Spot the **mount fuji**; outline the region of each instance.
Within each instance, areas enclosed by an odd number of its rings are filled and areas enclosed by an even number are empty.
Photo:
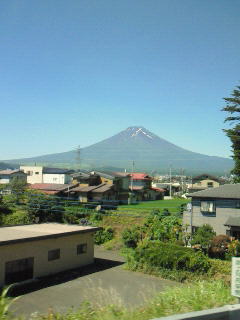
[[[189,173],[199,173],[203,172],[214,173],[223,173],[232,169],[233,165],[233,160],[226,158],[206,155],[189,151],[165,140],[159,137],[142,126],[134,126],[128,128],[113,136],[104,140],[82,149],[80,153],[81,163],[90,168],[109,167],[113,167],[131,169],[133,159],[135,163],[135,170],[146,170],[166,171],[171,167],[177,169],[184,169]],[[77,151],[70,151],[68,152],[58,153],[23,159],[11,160],[11,162],[23,164],[34,163],[48,165],[52,165],[65,164],[69,166],[76,164]]]

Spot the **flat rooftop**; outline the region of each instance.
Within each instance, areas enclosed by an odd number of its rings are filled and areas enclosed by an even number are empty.
[[[35,224],[14,226],[4,227],[0,227],[0,246],[12,243],[16,243],[32,241],[41,240],[52,238],[56,238],[68,236],[75,234],[78,234],[91,232],[95,232],[101,229],[100,227],[83,226],[63,224],[53,223],[44,223],[40,224]]]

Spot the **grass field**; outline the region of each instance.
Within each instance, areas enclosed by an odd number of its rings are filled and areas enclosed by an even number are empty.
[[[154,209],[159,209],[160,211],[164,209],[168,209],[170,213],[174,213],[179,212],[179,209],[182,204],[186,204],[191,200],[183,199],[172,199],[170,200],[160,200],[150,201],[140,202],[136,204],[128,205],[123,205],[119,206],[118,211],[122,211],[141,214],[141,212],[144,213],[150,213],[148,212]]]

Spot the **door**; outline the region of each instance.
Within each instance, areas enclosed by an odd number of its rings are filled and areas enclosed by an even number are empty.
[[[33,277],[34,260],[33,256],[28,258],[11,261],[6,262],[5,265],[5,284],[9,284],[23,281],[34,278]]]

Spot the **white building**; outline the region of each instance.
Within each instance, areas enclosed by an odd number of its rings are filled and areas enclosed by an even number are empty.
[[[73,170],[57,168],[52,168],[40,166],[22,166],[19,168],[27,174],[27,181],[29,184],[42,183],[65,184],[69,184],[73,178],[70,176],[73,172]]]
[[[97,227],[70,225],[51,223],[46,223],[42,224],[38,224],[4,227],[0,227],[0,286],[46,276],[67,270],[77,268],[94,262],[94,245],[93,236],[96,231],[102,229]]]

